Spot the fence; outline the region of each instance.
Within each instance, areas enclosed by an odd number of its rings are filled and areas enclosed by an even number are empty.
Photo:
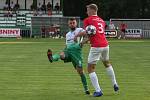
[[[65,34],[69,30],[68,26],[67,22],[68,24],[68,19],[71,17],[52,17],[44,16],[46,17],[42,16],[41,17],[39,16],[35,16],[37,17],[32,17],[31,20],[31,37],[38,36],[40,36],[41,37],[43,33],[43,29],[45,31],[44,33],[45,37],[49,36],[50,32],[54,32],[55,30],[55,28],[59,28],[60,29],[60,33]],[[78,24],[79,26],[80,24],[80,18],[78,17],[76,17]]]
[[[114,27],[118,27],[119,28],[121,24],[126,24],[127,25],[127,29],[130,30],[130,33],[124,33],[129,35],[134,38],[135,38],[137,34],[140,34],[140,33],[136,33],[138,32],[136,31],[140,29],[141,30],[141,35],[140,35],[142,39],[143,38],[150,38],[150,19],[110,19],[110,23],[111,22],[116,26]]]

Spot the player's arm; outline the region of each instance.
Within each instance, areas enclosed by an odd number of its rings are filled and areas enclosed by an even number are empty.
[[[89,40],[89,35],[85,35],[83,40],[82,43],[84,44],[88,42]]]
[[[82,37],[83,35],[83,37],[87,35],[86,31],[85,30],[80,32],[75,36],[75,39],[74,40],[78,39],[76,38],[78,37]],[[83,29],[85,29],[85,28],[88,24],[87,20],[85,20],[83,21],[84,25],[83,23]]]
[[[74,38],[74,40],[77,40],[77,37],[82,37],[83,35],[83,38],[86,34],[86,31],[82,31],[84,32],[79,32]]]
[[[74,40],[77,40],[77,37],[84,37],[82,42],[80,43],[84,43],[82,44],[87,43],[88,40],[89,42],[88,36],[86,30],[85,30],[80,32],[75,36]],[[87,20],[85,20],[83,21],[84,25],[83,28],[84,26],[84,30],[88,24]]]
[[[80,43],[81,47],[85,44],[88,43],[89,39],[88,35],[85,35],[82,42]]]
[[[77,41],[77,38],[80,37],[85,37],[82,39],[84,40],[79,43],[83,42],[82,43],[84,44],[85,42],[86,44],[89,39],[87,38],[89,37],[85,29],[86,28],[82,29],[79,33],[78,31],[78,34],[75,35],[74,40],[75,41]],[[84,27],[86,27],[85,25]]]

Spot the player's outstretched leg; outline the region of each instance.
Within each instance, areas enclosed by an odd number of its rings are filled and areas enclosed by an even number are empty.
[[[58,54],[54,54],[53,56],[52,51],[51,49],[48,49],[47,54],[48,60],[52,63],[54,61],[58,61],[60,59],[60,55]]]

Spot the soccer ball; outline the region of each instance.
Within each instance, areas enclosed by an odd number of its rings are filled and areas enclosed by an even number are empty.
[[[96,27],[92,25],[88,25],[86,28],[86,32],[88,35],[92,35],[96,34]]]

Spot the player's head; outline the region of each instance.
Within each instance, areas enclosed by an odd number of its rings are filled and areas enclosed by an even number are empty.
[[[68,21],[68,26],[69,26],[71,30],[75,30],[76,26],[77,28],[77,23],[76,18],[72,17],[74,18],[70,18]]]
[[[88,16],[95,15],[97,15],[98,8],[96,4],[90,4],[86,6],[87,10],[87,12]]]

